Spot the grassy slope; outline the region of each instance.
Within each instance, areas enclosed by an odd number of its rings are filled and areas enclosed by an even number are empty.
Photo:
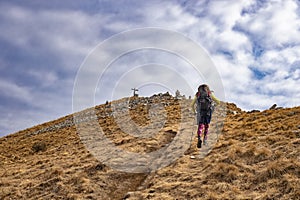
[[[299,158],[300,144],[300,107],[248,113],[242,111],[233,104],[227,104],[228,111],[222,134],[212,151],[202,159],[190,159],[190,155],[199,155],[196,145],[196,138],[194,138],[192,146],[185,155],[169,166],[151,174],[138,174],[118,172],[101,163],[92,156],[81,142],[77,134],[75,126],[66,127],[56,130],[43,132],[36,135],[30,134],[36,131],[63,121],[71,117],[69,116],[28,129],[19,132],[0,139],[0,199],[121,199],[125,197],[129,199],[273,199],[297,199],[300,195],[300,163]],[[166,108],[167,116],[167,121],[164,128],[153,138],[137,139],[122,132],[111,115],[103,117],[103,112],[112,112],[103,105],[96,107],[99,121],[107,135],[113,141],[121,148],[135,152],[148,152],[156,150],[172,140],[178,131],[178,120],[180,116],[178,102],[173,99],[168,99]],[[147,107],[141,104],[129,113],[137,124],[144,125],[148,123]],[[211,131],[215,131],[213,120]],[[218,110],[214,117],[217,119]],[[188,120],[193,120],[192,115]],[[188,106],[189,101],[184,105]]]

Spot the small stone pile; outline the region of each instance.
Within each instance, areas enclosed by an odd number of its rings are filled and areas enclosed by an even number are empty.
[[[168,106],[175,103],[180,101],[168,93],[161,94],[156,94],[150,97],[136,97],[124,98],[120,100],[109,102],[105,104],[100,105],[93,108],[90,108],[66,117],[63,121],[59,120],[55,121],[61,121],[50,126],[45,127],[38,130],[27,135],[30,136],[35,135],[47,132],[53,132],[67,127],[71,127],[77,124],[90,121],[95,120],[103,119],[108,117],[121,116],[127,114],[131,110],[135,109],[141,105],[146,107],[149,109],[150,107],[155,108],[155,106],[162,106],[158,108],[160,108]],[[180,100],[185,102],[185,104],[189,104],[188,100]],[[152,115],[156,116],[158,114],[152,113]]]

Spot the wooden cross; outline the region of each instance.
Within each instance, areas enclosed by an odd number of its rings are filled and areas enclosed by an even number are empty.
[[[135,88],[130,89],[133,90],[133,96],[137,96],[136,92],[139,90]]]

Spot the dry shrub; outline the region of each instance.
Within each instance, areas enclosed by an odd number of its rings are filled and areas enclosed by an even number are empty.
[[[35,153],[41,151],[45,151],[46,149],[46,143],[41,141],[39,142],[35,142],[32,146],[33,153],[34,151]]]

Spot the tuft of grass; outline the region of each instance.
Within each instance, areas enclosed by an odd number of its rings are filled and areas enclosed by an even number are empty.
[[[231,164],[223,163],[219,163],[211,172],[208,176],[207,178],[210,179],[214,179],[218,181],[219,182],[224,182],[231,183],[238,178],[239,171],[237,167]]]
[[[299,181],[299,177],[294,175],[286,174],[283,177],[282,181],[280,183],[280,192],[283,194],[289,194],[289,198],[291,199],[295,199],[299,198],[300,194],[300,188]]]
[[[272,155],[272,151],[269,149],[265,147],[259,147],[261,148],[257,148],[254,154],[255,158],[256,163],[257,162],[259,162],[269,159]]]
[[[231,187],[229,183],[225,182],[219,182],[213,186],[213,190],[215,190],[219,192],[227,192],[230,188]]]
[[[299,176],[300,175],[300,171],[299,169],[300,165],[294,162],[291,162],[291,160],[285,159],[280,159],[268,163],[266,167],[261,171],[257,173],[254,182],[257,183],[267,182],[268,180],[275,179],[282,179],[283,175],[288,174],[295,174],[293,175]]]

